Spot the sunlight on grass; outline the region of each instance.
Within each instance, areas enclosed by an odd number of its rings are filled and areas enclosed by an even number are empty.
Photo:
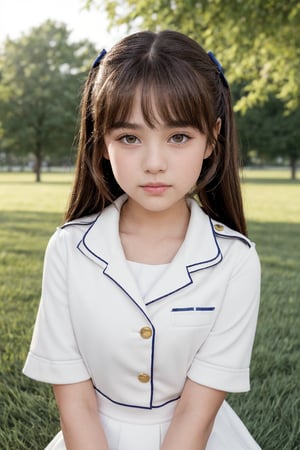
[[[300,223],[300,181],[290,181],[290,174],[288,170],[272,170],[268,171],[264,170],[245,170],[243,173],[243,180],[242,189],[247,220],[263,222],[277,222]]]
[[[271,185],[260,184],[259,182],[256,184],[243,184],[243,192],[245,211],[248,220],[264,222],[277,222],[300,223],[300,184],[282,185],[279,184],[275,185],[269,184]]]
[[[30,173],[0,173],[0,206],[2,211],[31,211],[64,212],[70,192],[73,174],[69,173],[65,174],[49,173],[42,174],[42,183],[36,183],[34,179],[34,175]]]

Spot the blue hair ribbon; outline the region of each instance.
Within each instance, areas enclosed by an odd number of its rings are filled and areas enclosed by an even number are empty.
[[[104,48],[97,57],[93,63],[92,68],[93,69],[99,66],[100,63],[102,59],[103,59],[107,52]]]
[[[218,70],[218,72],[223,84],[226,88],[230,88],[229,87],[228,83],[224,74],[223,68],[221,64],[218,60],[213,53],[213,52],[210,51],[207,53],[208,55],[212,61],[216,66]]]

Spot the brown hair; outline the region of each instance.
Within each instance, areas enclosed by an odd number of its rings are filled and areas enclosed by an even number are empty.
[[[222,80],[217,67],[207,54],[195,41],[180,33],[172,31],[164,31],[157,33],[144,31],[127,36],[113,47],[97,67],[92,68],[87,79],[82,99],[78,157],[72,194],[66,216],[67,221],[86,215],[100,212],[123,192],[114,177],[109,161],[104,158],[105,151],[104,136],[116,123],[127,121],[138,85],[141,90],[141,106],[145,121],[153,128],[157,120],[153,111],[152,99],[155,98],[155,108],[164,123],[178,121],[197,128],[206,135],[208,145],[212,145],[214,149],[209,158],[205,159],[194,193],[206,213],[236,230],[246,234],[246,225],[243,209],[239,177],[239,162],[237,138],[229,88]],[[216,121],[221,118],[221,127],[219,135],[215,138]]]

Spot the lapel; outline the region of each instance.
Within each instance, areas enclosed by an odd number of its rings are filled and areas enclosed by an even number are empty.
[[[89,228],[77,246],[80,251],[89,258],[102,267],[104,275],[111,279],[121,290],[144,310],[145,306],[142,300],[136,283],[126,261],[119,235],[119,216],[122,205],[126,199],[125,194],[117,199],[114,203],[104,209]]]
[[[190,199],[189,203],[191,212],[190,221],[185,238],[175,257],[161,277],[158,284],[156,282],[144,300],[146,304],[152,303],[168,296],[180,290],[193,283],[192,273],[218,264],[222,259],[222,254],[216,239],[211,220],[202,210],[196,201]]]
[[[105,209],[96,219],[89,228],[77,246],[80,251],[103,268],[103,273],[109,278],[138,305],[141,309],[145,310],[145,306],[167,297],[193,283],[191,274],[196,271],[204,269],[219,263],[222,259],[222,255],[216,239],[211,220],[202,210],[194,200],[190,200],[191,216],[185,239],[177,254],[160,279],[149,292],[146,298],[142,299],[139,290],[125,258],[119,235],[119,215],[121,207],[127,197],[123,194],[116,202]]]

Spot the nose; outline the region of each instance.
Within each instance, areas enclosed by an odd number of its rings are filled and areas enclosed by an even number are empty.
[[[147,146],[144,150],[144,162],[143,160],[144,167],[144,171],[149,173],[153,173],[153,174],[166,171],[167,167],[167,157],[166,150],[162,148],[159,144],[153,144]]]

